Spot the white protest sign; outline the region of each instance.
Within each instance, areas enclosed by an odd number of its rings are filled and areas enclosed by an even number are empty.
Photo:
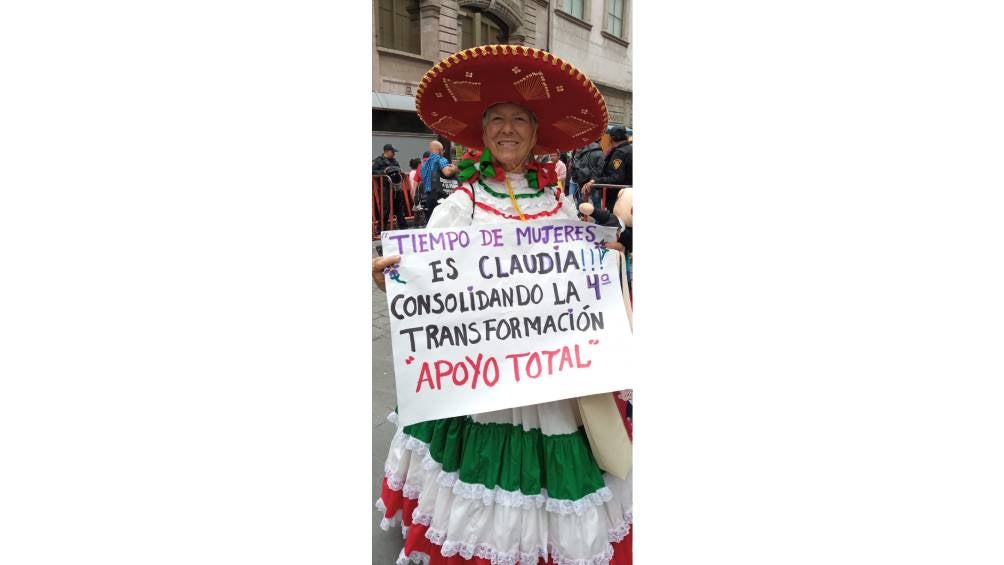
[[[617,252],[604,249],[603,242],[616,240],[616,229],[572,220],[540,220],[440,229],[419,229],[384,232],[382,236],[383,255],[402,255],[398,267],[385,273],[399,416],[402,425],[631,388],[630,331],[619,278]]]

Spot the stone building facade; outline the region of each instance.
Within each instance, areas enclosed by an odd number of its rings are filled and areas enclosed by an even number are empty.
[[[418,119],[414,109],[414,94],[421,79],[429,68],[442,59],[462,49],[480,44],[505,43],[525,45],[547,50],[575,65],[591,78],[606,98],[612,124],[632,125],[631,80],[630,0],[372,0],[373,12],[372,48],[373,52],[372,90],[373,94],[373,155],[379,154],[384,143],[393,143],[399,150],[399,160],[406,168],[408,159],[420,155],[434,135]]]

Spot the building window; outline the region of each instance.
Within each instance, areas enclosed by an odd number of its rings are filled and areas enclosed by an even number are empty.
[[[377,0],[377,17],[378,25],[377,42],[378,46],[417,54],[421,54],[420,37],[420,17],[418,0]]]
[[[491,14],[469,9],[459,12],[458,18],[461,29],[461,50],[481,45],[498,44],[508,44],[508,29],[506,25]]]
[[[584,5],[584,0],[564,0],[564,9],[568,14],[572,15],[581,20],[585,20]]]
[[[624,38],[624,4],[625,0],[607,0],[607,32],[617,37]]]

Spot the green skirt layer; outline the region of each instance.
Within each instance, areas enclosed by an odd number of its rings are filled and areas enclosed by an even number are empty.
[[[558,435],[545,435],[538,429],[527,431],[520,426],[496,423],[477,423],[468,416],[428,421],[404,427],[403,432],[428,445],[430,457],[442,466],[443,471],[457,474],[461,481],[528,495],[539,495],[544,489],[550,499],[577,500],[604,488],[603,474],[594,460],[583,427],[573,433]]]

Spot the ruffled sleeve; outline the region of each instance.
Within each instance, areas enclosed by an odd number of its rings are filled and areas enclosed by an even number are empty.
[[[565,219],[578,220],[579,218],[578,209],[574,199],[569,197],[566,195],[562,195],[563,205],[560,212],[556,215],[556,219]]]

